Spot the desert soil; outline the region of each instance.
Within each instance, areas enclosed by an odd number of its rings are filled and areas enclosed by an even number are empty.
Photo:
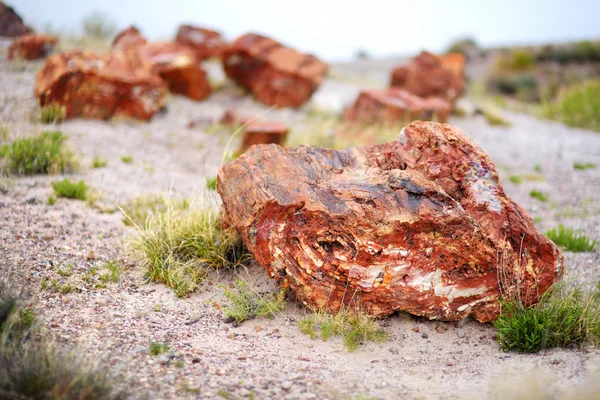
[[[295,399],[398,398],[451,399],[510,398],[513,394],[537,387],[559,399],[581,385],[597,385],[600,377],[600,349],[554,349],[535,354],[504,353],[498,349],[493,326],[472,321],[441,323],[399,314],[382,321],[389,338],[384,344],[366,343],[350,354],[339,339],[313,340],[301,333],[295,324],[309,311],[291,301],[277,318],[248,321],[236,328],[222,322],[222,312],[215,304],[227,304],[216,283],[231,284],[240,276],[225,272],[209,277],[193,295],[180,299],[165,285],[146,282],[126,243],[136,230],[123,224],[122,212],[101,212],[139,196],[153,194],[176,197],[196,197],[207,191],[204,178],[216,175],[230,132],[212,133],[212,121],[231,105],[247,116],[261,114],[264,119],[286,122],[294,127],[306,119],[306,110],[268,110],[229,84],[204,102],[194,102],[179,96],[170,96],[167,110],[149,122],[72,120],[55,126],[41,125],[29,117],[38,107],[31,91],[41,62],[18,64],[5,61],[6,42],[2,42],[0,66],[0,119],[11,139],[57,128],[69,135],[69,146],[79,155],[83,168],[70,178],[83,179],[103,197],[96,208],[75,200],[59,199],[53,207],[45,201],[57,176],[12,177],[13,185],[0,192],[0,273],[16,272],[33,297],[32,305],[46,332],[65,348],[75,347],[87,357],[108,369],[133,398],[165,399],[184,398],[215,398],[228,392],[232,399]],[[539,120],[527,115],[505,112],[511,127],[490,127],[481,115],[450,120],[475,139],[495,161],[507,193],[537,219],[541,232],[562,223],[579,230],[600,242],[600,168],[578,171],[573,168],[574,161],[600,164],[600,134]],[[327,80],[308,106],[337,110],[354,97],[360,86],[353,80]],[[595,283],[600,275],[600,252],[590,253],[566,253],[566,280],[586,284]],[[109,283],[106,289],[94,289],[80,280],[83,271],[116,259],[125,269],[118,283]],[[276,288],[259,265],[253,264],[237,273],[260,292]],[[40,289],[40,281],[53,278],[72,283],[78,290],[67,295]],[[168,341],[173,353],[161,356],[149,355],[149,341]],[[57,266],[73,264],[75,274],[65,279],[57,273]],[[533,187],[547,193],[550,201],[541,202],[528,196]],[[95,169],[88,167],[95,155],[108,160],[108,167]],[[511,173],[530,177],[518,186],[509,181]],[[222,73],[212,64],[210,73],[220,80]],[[128,165],[119,159],[126,154],[134,158]],[[191,120],[201,121],[195,128],[187,128]]]

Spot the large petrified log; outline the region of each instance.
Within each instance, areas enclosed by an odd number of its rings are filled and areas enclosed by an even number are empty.
[[[505,195],[493,164],[483,150],[462,132],[446,124],[416,121],[406,127],[397,141],[380,145],[339,151],[306,147],[285,148],[275,145],[256,145],[235,161],[220,167],[217,189],[222,198],[227,219],[241,235],[245,244],[272,277],[286,280],[299,298],[311,308],[336,312],[343,306],[361,308],[372,315],[383,316],[402,310],[432,319],[455,320],[470,316],[482,322],[494,320],[500,312],[500,296],[519,297],[526,306],[532,305],[563,273],[563,257],[555,245],[538,232],[526,212]]]
[[[112,44],[113,49],[118,49],[122,50],[126,49],[137,48],[146,44],[147,42],[146,38],[142,35],[138,28],[132,25],[125,29],[119,32],[115,37]]]
[[[293,49],[285,47],[275,40],[260,35],[249,33],[238,38],[226,49],[223,55],[223,64],[226,74],[238,84],[250,90],[257,100],[269,106],[282,107],[299,107],[309,99],[320,84],[327,69],[327,65],[312,55],[301,53]]]
[[[181,25],[178,29],[176,37],[176,42],[189,46],[194,49],[198,58],[202,60],[213,57],[220,57],[225,49],[227,44],[222,36],[219,32],[205,28],[188,25]]]
[[[446,100],[435,97],[424,98],[414,95],[403,89],[394,88],[379,90],[365,90],[360,93],[355,102],[344,111],[343,120],[347,122],[356,122],[365,123],[384,122],[388,123],[412,121],[416,119],[427,120],[433,119],[440,122],[446,122],[448,116],[451,111],[451,105]]]
[[[452,103],[461,95],[464,89],[464,71],[465,60],[463,55],[454,53],[446,56],[441,56],[423,51],[406,65],[398,67],[392,71],[391,86],[405,89],[414,94],[421,97],[428,97],[432,96],[444,98]]]
[[[107,119],[117,115],[121,115],[144,120],[150,119],[165,103],[167,91],[166,83],[152,70],[152,66],[148,62],[132,53],[126,53],[118,51],[103,55],[85,51],[75,51],[56,55],[49,56],[44,66],[37,74],[34,89],[34,93],[42,107],[53,102],[64,106],[67,118],[77,117]]]
[[[13,8],[7,5],[0,1],[0,36],[15,37],[31,33],[32,29],[26,26],[20,16],[15,12]]]
[[[57,37],[48,35],[28,34],[16,38],[11,44],[8,49],[8,59],[20,58],[26,60],[34,60],[40,58],[45,58],[52,50],[58,41]]]

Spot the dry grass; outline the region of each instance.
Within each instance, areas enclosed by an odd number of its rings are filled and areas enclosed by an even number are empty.
[[[234,318],[238,325],[244,321],[264,317],[273,318],[285,307],[285,284],[278,291],[267,293],[259,293],[249,287],[246,281],[239,279],[233,288],[228,288],[222,285],[224,295],[231,303],[224,309],[224,313],[227,317]]]

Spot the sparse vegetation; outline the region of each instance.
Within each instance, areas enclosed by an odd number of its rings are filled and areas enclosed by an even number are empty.
[[[85,182],[81,180],[77,182],[73,182],[68,179],[69,178],[65,178],[61,181],[52,182],[51,184],[55,192],[56,196],[80,200],[86,200],[87,192],[89,188]]]
[[[107,39],[115,35],[117,28],[111,17],[99,11],[95,11],[85,17],[82,22],[83,33],[87,36],[95,38]]]
[[[129,155],[124,155],[120,157],[120,158],[122,162],[128,164],[133,162],[133,156]]]
[[[561,224],[556,228],[550,229],[545,235],[556,244],[563,247],[572,252],[585,252],[596,250],[597,244],[595,241],[590,239],[582,233],[576,231]]]
[[[483,109],[482,112],[487,122],[492,126],[510,126],[511,124],[498,112],[488,107]]]
[[[536,189],[534,189],[530,191],[530,197],[534,198],[542,202],[546,202],[548,200],[548,196],[544,193]]]
[[[349,351],[355,351],[360,346],[361,342],[368,341],[373,341],[377,343],[385,341],[387,337],[386,333],[379,327],[375,319],[358,311],[352,311],[347,309],[343,309],[335,314],[330,314],[324,311],[319,311],[307,316],[298,322],[298,326],[301,332],[305,333],[314,339],[320,336],[323,340],[327,340],[333,335],[340,336],[344,344]]]
[[[55,205],[56,201],[57,201],[57,197],[56,196],[51,194],[52,195],[48,195],[47,200],[48,205],[52,206]]]
[[[135,226],[144,227],[146,220],[150,215],[165,211],[169,206],[180,211],[187,209],[189,206],[189,202],[185,199],[178,201],[173,199],[167,200],[161,196],[151,195],[143,195],[121,205],[120,207],[124,214],[123,223],[128,226]]]
[[[594,163],[589,162],[585,163],[574,162],[573,165],[574,169],[579,170],[583,170],[592,169],[596,168],[596,164]]]
[[[18,139],[9,144],[0,146],[0,158],[4,159],[6,169],[10,172],[21,174],[35,174],[39,173],[46,174],[50,173],[69,172],[76,168],[76,163],[73,155],[68,149],[65,144],[67,138],[62,132],[58,131],[51,132],[47,131],[36,136]]]
[[[512,175],[508,177],[510,178],[509,179],[512,183],[516,184],[520,184],[524,181],[523,180],[522,176],[518,175]]]
[[[570,87],[563,91],[555,102],[550,102],[544,105],[543,113],[545,117],[560,121],[570,126],[591,129],[596,131],[600,131],[600,80],[593,80],[580,85]]]
[[[232,303],[223,310],[226,316],[234,318],[238,324],[250,319],[266,317],[271,318],[275,317],[276,313],[282,311],[285,305],[285,284],[276,292],[260,294],[248,287],[247,283],[242,280],[237,280],[233,289],[222,286],[224,296]]]
[[[577,287],[570,287],[563,283],[555,285],[553,290],[546,292],[541,298],[539,303],[535,307],[526,308],[517,300],[513,299],[504,301],[501,315],[493,324],[498,329],[497,338],[502,350],[532,353],[547,348],[568,346],[572,344],[581,345],[588,343],[595,345],[600,343],[600,282],[590,293],[584,293]]]
[[[104,264],[104,268],[105,272],[99,277],[101,281],[105,283],[109,282],[118,283],[120,279],[120,276],[122,271],[120,266],[116,261],[111,260]]]
[[[102,168],[107,166],[108,164],[108,160],[105,159],[97,156],[95,156],[92,161],[92,168]]]
[[[207,177],[206,180],[206,185],[209,190],[211,190],[215,191],[217,186],[217,178],[215,177]]]
[[[169,351],[170,347],[170,345],[168,342],[164,341],[165,342],[150,342],[149,346],[149,350],[150,354],[155,355],[155,356],[165,352]]]
[[[39,114],[39,119],[41,123],[47,124],[60,122],[65,119],[65,114],[64,107],[58,104],[50,104],[40,109]]]
[[[532,69],[535,65],[536,61],[534,55],[530,51],[523,49],[519,49],[505,55],[498,60],[495,67],[499,71],[527,71]]]
[[[181,297],[195,290],[209,269],[234,268],[240,265],[249,258],[235,230],[222,227],[217,211],[205,204],[192,205],[185,209],[179,209],[168,201],[163,209],[150,216],[143,227],[138,226],[139,234],[132,239],[132,246],[138,260],[146,272],[146,277],[152,281],[161,282],[174,289],[177,295]]]

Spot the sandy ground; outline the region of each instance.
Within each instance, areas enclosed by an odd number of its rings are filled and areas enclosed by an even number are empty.
[[[228,392],[229,398],[282,399],[349,399],[353,398],[412,399],[450,399],[511,398],[512,394],[538,388],[559,399],[581,385],[597,386],[600,375],[600,349],[557,349],[531,355],[499,352],[494,327],[467,320],[457,324],[428,321],[403,314],[382,321],[390,337],[384,344],[367,343],[351,354],[338,339],[313,340],[299,332],[296,323],[308,311],[291,301],[277,319],[248,321],[236,329],[222,322],[222,313],[213,303],[225,304],[216,282],[228,284],[238,279],[231,272],[209,277],[195,294],[181,300],[163,285],[145,282],[125,243],[136,232],[123,224],[121,212],[104,213],[79,201],[60,199],[51,207],[45,200],[52,191],[50,184],[57,176],[12,177],[13,186],[0,193],[0,271],[4,274],[12,270],[22,274],[24,283],[34,296],[33,306],[45,330],[65,347],[76,346],[90,359],[97,360],[130,390],[132,398],[168,399],[177,398],[212,398]],[[229,133],[207,133],[210,122],[188,130],[189,121],[218,118],[226,107],[234,106],[247,115],[263,114],[268,119],[284,121],[293,127],[305,120],[305,111],[268,110],[230,86],[199,103],[177,96],[170,97],[167,111],[156,116],[151,123],[72,120],[55,127],[32,122],[29,116],[37,107],[32,94],[35,72],[42,63],[17,65],[0,57],[0,121],[12,138],[57,128],[68,134],[70,147],[81,156],[82,170],[76,175],[102,194],[102,204],[107,208],[148,193],[190,198],[205,191],[205,177],[216,175]],[[590,237],[600,242],[600,168],[583,171],[573,170],[573,161],[600,163],[600,134],[506,112],[511,127],[490,127],[480,115],[449,121],[467,132],[488,152],[500,171],[506,191],[538,221],[542,232],[561,223],[583,231]],[[355,96],[359,86],[347,80],[327,80],[309,106],[337,110]],[[567,279],[592,284],[600,275],[600,252],[567,254]],[[119,283],[95,290],[76,278],[93,265],[101,265],[108,260],[116,260],[126,268]],[[252,265],[238,273],[260,292],[276,288],[259,265]],[[52,278],[72,282],[79,290],[65,295],[39,289],[41,280]],[[149,341],[169,341],[174,359],[149,355]],[[73,263],[75,275],[68,279],[56,274],[57,266]],[[542,203],[528,196],[533,187],[549,194],[549,202]],[[108,159],[108,167],[96,169],[88,168],[94,155]],[[512,173],[532,177],[518,186],[507,179]],[[134,163],[124,164],[119,157],[131,155]],[[578,398],[593,398],[600,393],[590,391]],[[212,75],[221,73],[212,65]]]

